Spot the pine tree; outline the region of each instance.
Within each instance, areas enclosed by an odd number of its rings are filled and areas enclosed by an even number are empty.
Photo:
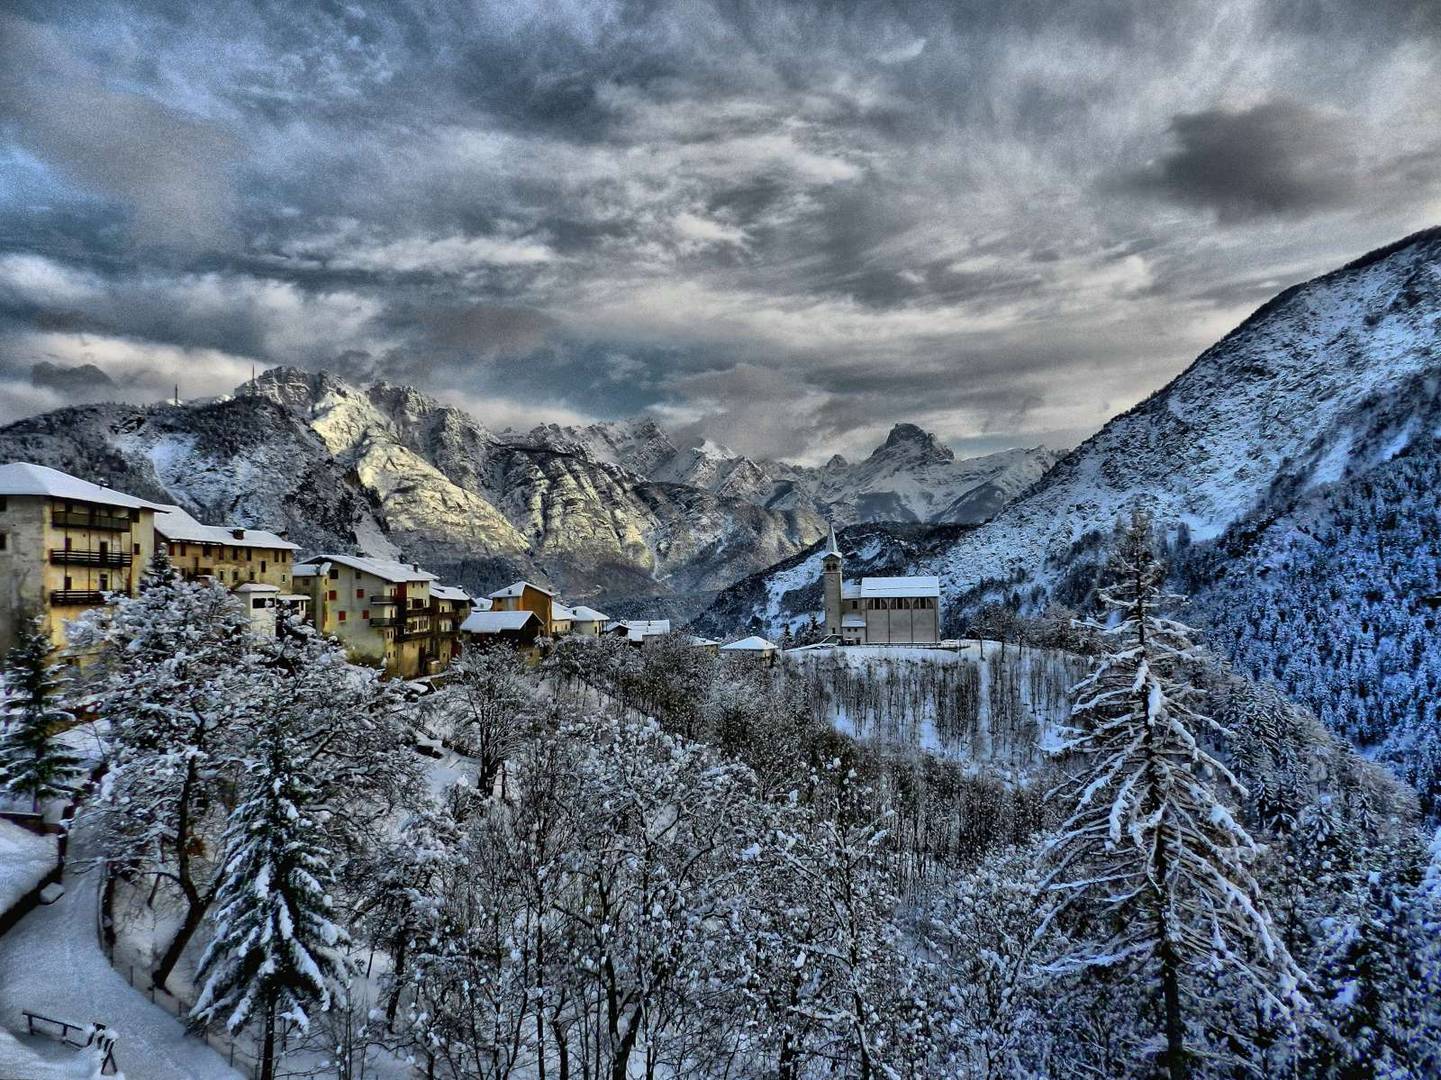
[[[1045,886],[1054,898],[1048,921],[1064,915],[1077,946],[1055,966],[1060,970],[1103,968],[1136,975],[1160,994],[1164,1020],[1165,1066],[1172,1080],[1188,1075],[1185,1002],[1189,976],[1227,974],[1242,979],[1271,1010],[1283,1015],[1299,1004],[1299,973],[1274,928],[1250,869],[1259,849],[1222,800],[1221,788],[1246,795],[1230,771],[1198,743],[1197,731],[1225,732],[1193,708],[1200,694],[1186,679],[1195,654],[1188,627],[1162,616],[1164,569],[1153,553],[1150,520],[1139,511],[1119,533],[1100,599],[1118,615],[1110,624],[1089,623],[1111,643],[1111,649],[1076,689],[1072,728],[1063,748],[1081,761],[1081,772],[1061,789],[1074,798],[1074,810],[1050,848],[1051,869]]]
[[[191,1014],[202,1022],[219,1021],[233,1034],[257,1016],[262,1024],[261,1078],[274,1077],[276,1023],[286,1022],[307,1028],[311,1006],[328,1009],[333,987],[346,972],[341,946],[347,942],[346,932],[331,919],[331,862],[323,841],[316,787],[306,768],[307,756],[289,730],[284,714],[276,714],[264,725],[248,770],[244,797],[226,829],[215,936],[201,959],[197,974],[205,983]]]
[[[73,719],[72,714],[60,706],[60,687],[64,683],[59,666],[48,663],[52,646],[39,618],[22,623],[15,643],[7,655],[3,678],[5,697],[1,705],[5,722],[0,735],[0,790],[16,796],[30,798],[33,812],[39,812],[41,801],[69,794],[81,769],[81,760],[55,737],[57,728]]]

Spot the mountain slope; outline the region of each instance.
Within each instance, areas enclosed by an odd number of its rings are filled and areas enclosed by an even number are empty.
[[[1045,594],[1065,569],[1073,546],[1091,534],[1106,532],[1135,503],[1150,506],[1159,521],[1187,528],[1193,539],[1215,538],[1285,477],[1300,482],[1313,460],[1333,471],[1349,459],[1351,434],[1347,420],[1358,405],[1424,374],[1441,372],[1441,231],[1429,230],[1279,295],[1197,359],[1184,373],[1067,455],[1026,494],[1005,507],[990,524],[961,538],[937,566],[950,596],[965,599],[990,582],[1007,592]],[[1325,470],[1307,482],[1324,480]]]
[[[704,491],[652,482],[577,442],[492,433],[462,411],[441,404],[410,388],[379,384],[364,389],[323,374],[276,368],[258,378],[254,390],[307,418],[337,460],[345,463],[376,496],[393,536],[411,553],[441,568],[476,555],[534,565],[536,575],[578,596],[617,596],[713,590],[818,538],[824,525],[813,513],[772,511]]]
[[[807,511],[838,525],[877,521],[977,523],[994,515],[1005,503],[1037,481],[1061,456],[1047,448],[1014,449],[961,461],[932,435],[909,423],[896,424],[883,444],[863,461],[852,463],[837,455],[820,468],[747,457],[710,441],[684,447],[652,420],[644,419],[571,427],[549,425],[533,429],[528,438],[559,451],[582,454],[622,466],[654,481],[694,487],[769,509]]]

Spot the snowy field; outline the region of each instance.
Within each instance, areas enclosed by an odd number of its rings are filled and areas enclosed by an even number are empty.
[[[808,694],[816,709],[842,732],[869,742],[916,748],[954,760],[1011,770],[1026,769],[1054,740],[1070,709],[1069,689],[1085,675],[1085,660],[1065,652],[970,640],[948,648],[874,646],[814,647],[791,650],[785,656],[808,682]]]

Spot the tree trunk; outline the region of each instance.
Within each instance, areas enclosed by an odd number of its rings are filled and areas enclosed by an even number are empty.
[[[198,897],[187,906],[184,920],[167,947],[159,963],[152,973],[151,978],[153,985],[164,991],[166,982],[191,939],[200,926],[209,904],[204,899]]]
[[[275,1070],[274,1056],[275,1048],[275,1025],[274,1006],[273,1002],[267,1004],[265,1010],[263,1046],[260,1064],[260,1075],[259,1080],[274,1080]]]
[[[406,953],[406,939],[403,935],[399,940],[395,952],[393,978],[394,982],[390,993],[385,1015],[387,1031],[393,1030],[393,1023],[398,1010],[401,995]]]
[[[1163,938],[1160,947],[1161,974],[1164,1004],[1167,1047],[1166,1056],[1169,1080],[1186,1080],[1188,1069],[1185,1046],[1184,1027],[1182,1018],[1176,957],[1169,941]]]

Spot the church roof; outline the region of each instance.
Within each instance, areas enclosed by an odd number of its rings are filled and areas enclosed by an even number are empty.
[[[842,554],[839,549],[836,534],[833,525],[828,530],[827,548],[824,554],[828,556],[833,555],[838,557]]]
[[[861,579],[860,592],[861,597],[898,597],[939,596],[940,591],[939,578],[935,576],[915,576],[911,577],[865,577]]]

